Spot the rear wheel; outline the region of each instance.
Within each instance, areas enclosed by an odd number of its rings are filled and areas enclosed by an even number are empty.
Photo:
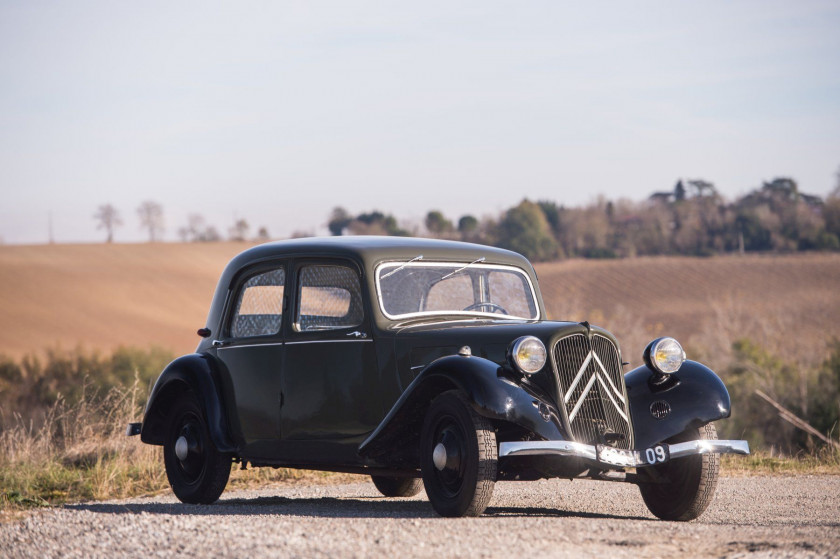
[[[459,391],[450,391],[442,394],[433,401],[426,415],[421,436],[421,468],[425,489],[433,507],[440,515],[449,517],[481,515],[490,502],[497,473],[497,450],[495,432],[487,419],[477,414],[470,405],[465,395]]]
[[[422,480],[417,478],[403,477],[393,477],[372,475],[371,478],[378,491],[383,495],[387,497],[410,497],[419,493],[422,487]]]
[[[164,446],[164,459],[168,480],[177,498],[184,503],[201,504],[208,504],[216,501],[223,492],[228,480],[232,464],[232,454],[218,452],[211,439],[202,410],[192,393],[187,393],[176,402],[169,415],[168,421],[169,429]]]
[[[689,456],[675,459],[662,465],[639,469],[639,474],[650,482],[640,484],[639,488],[644,501],[651,513],[664,520],[688,521],[698,518],[706,509],[712,500],[717,484],[720,466],[720,455],[715,453]],[[673,443],[702,439],[717,439],[716,428],[710,423],[698,429],[690,429],[666,442]]]

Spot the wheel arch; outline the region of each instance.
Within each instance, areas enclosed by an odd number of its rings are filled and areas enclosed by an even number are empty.
[[[731,403],[729,394],[724,383],[711,369],[700,363],[687,360],[676,373],[664,377],[643,365],[627,373],[625,377],[634,428],[636,448],[645,448],[675,436],[689,429],[701,427],[711,422],[729,417],[731,413]],[[662,419],[654,418],[651,407],[653,403],[666,402],[670,410],[669,414]]]
[[[444,392],[455,389],[462,391],[475,411],[495,424],[504,422],[518,426],[545,439],[562,440],[566,439],[557,413],[550,413],[547,419],[540,414],[540,403],[554,408],[553,404],[532,394],[505,377],[497,363],[480,357],[446,356],[436,360],[424,369],[406,389],[380,424],[359,447],[359,455],[373,458],[388,453],[393,453],[396,447],[402,448],[414,446],[427,411],[433,399]],[[416,461],[417,457],[412,455],[412,460]]]
[[[228,417],[221,395],[220,384],[210,358],[202,354],[190,354],[176,359],[165,368],[155,383],[145,410],[140,434],[142,442],[155,445],[163,445],[168,427],[167,420],[170,411],[175,402],[189,392],[195,393],[204,416],[213,443],[220,452],[238,452],[239,448],[233,441],[230,435]]]

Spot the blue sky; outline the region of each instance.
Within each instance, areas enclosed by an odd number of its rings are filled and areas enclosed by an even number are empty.
[[[803,191],[825,196],[836,184],[840,161],[840,3],[836,2],[406,2],[49,2],[0,0],[0,236],[6,244],[47,242],[49,214],[59,243],[104,240],[92,217],[98,205],[110,202],[121,211],[125,225],[116,231],[116,241],[143,241],[135,208],[148,198],[165,206],[167,240],[175,240],[189,213],[199,213],[223,232],[239,217],[280,237],[299,231],[322,233],[330,209],[339,204],[356,213],[378,208],[417,225],[429,209],[439,209],[453,219],[467,213],[494,216],[526,197],[575,206],[598,197],[643,199],[652,191],[670,189],[678,178],[705,178],[731,199],[777,176],[792,176]]]

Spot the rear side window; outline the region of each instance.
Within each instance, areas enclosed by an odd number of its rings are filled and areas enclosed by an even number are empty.
[[[300,272],[298,307],[295,319],[295,327],[300,332],[350,328],[361,324],[363,317],[359,278],[357,273],[349,267],[334,265],[312,265],[303,267]]]
[[[231,336],[236,337],[252,337],[278,334],[282,319],[283,299],[285,284],[285,271],[281,268],[258,274],[248,279],[241,288],[238,297],[231,327]]]

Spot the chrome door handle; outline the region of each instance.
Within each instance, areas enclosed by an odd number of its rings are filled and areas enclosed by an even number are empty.
[[[359,331],[355,331],[347,334],[347,336],[352,336],[356,338],[360,338],[364,339],[368,336],[364,333]]]

